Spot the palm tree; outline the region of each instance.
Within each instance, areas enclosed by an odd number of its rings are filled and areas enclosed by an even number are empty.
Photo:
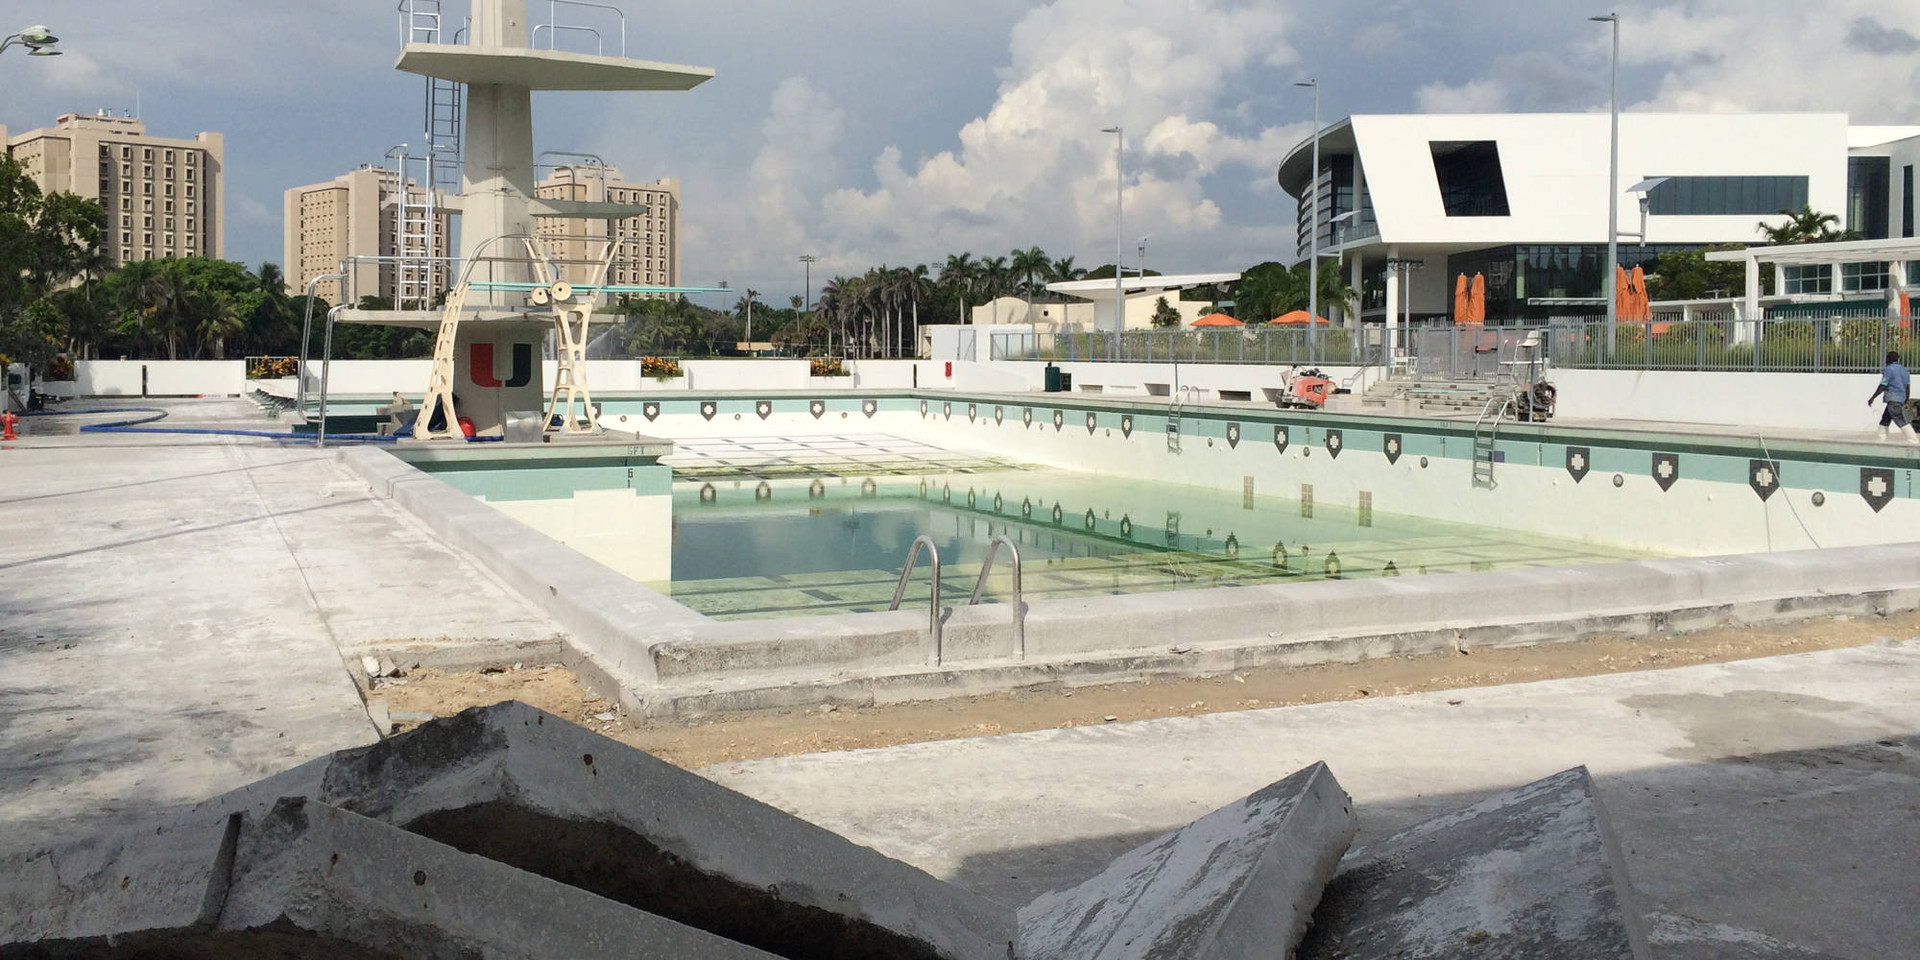
[[[964,324],[970,322],[967,316],[967,299],[979,277],[979,265],[968,252],[949,255],[939,274],[939,282],[954,289],[958,306],[958,323]]]
[[[758,291],[749,288],[735,306],[735,315],[744,318],[746,335],[747,340],[751,341],[752,321],[752,310],[754,302],[760,295]]]
[[[1040,280],[1051,272],[1052,262],[1041,248],[1035,246],[1027,249],[1013,251],[1011,257],[1011,272],[1021,278],[1020,289],[1026,300],[1027,306],[1027,315],[1026,320],[1030,321],[1032,313],[1032,300],[1040,286]]]
[[[1006,257],[982,258],[978,265],[982,287],[988,300],[996,299],[1006,292],[1013,275]]]
[[[1842,219],[1837,215],[1815,211],[1810,205],[1803,205],[1801,210],[1782,209],[1776,212],[1788,220],[1778,225],[1771,225],[1762,220],[1757,226],[1768,242],[1773,245],[1839,241],[1862,239],[1857,230],[1835,231]]]
[[[1055,282],[1080,280],[1084,278],[1088,271],[1084,268],[1079,268],[1074,265],[1075,257],[1070,256],[1054,261],[1050,269],[1050,279]]]
[[[909,304],[911,312],[911,327],[908,343],[911,347],[913,356],[918,356],[918,301],[923,298],[929,298],[933,295],[935,287],[928,268],[924,263],[910,268],[901,268],[898,281],[901,296]]]

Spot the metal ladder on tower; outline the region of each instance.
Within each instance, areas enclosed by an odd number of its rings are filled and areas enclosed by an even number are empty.
[[[399,309],[427,309],[436,291],[436,231],[438,216],[434,191],[421,185],[420,178],[408,175],[417,170],[424,174],[432,158],[410,157],[406,145],[401,145],[389,150],[386,156],[386,202],[391,203],[394,211],[394,308]]]
[[[1498,429],[1501,422],[1513,409],[1515,399],[1510,393],[1489,397],[1475,424],[1472,452],[1472,483],[1475,488],[1492,489],[1497,485],[1494,478],[1494,466],[1496,455]]]
[[[445,259],[448,238],[437,237],[442,227],[437,203],[442,195],[459,193],[462,188],[464,85],[448,80],[428,76],[425,89],[424,114],[425,157],[421,158],[418,201],[407,215],[414,219],[411,241],[420,244],[418,259],[403,259],[399,264],[422,293],[413,299],[429,300],[453,274]],[[400,0],[403,43],[436,44],[447,41],[447,33],[442,13],[442,0]],[[453,31],[450,42],[460,43],[464,27]],[[412,190],[400,195],[412,199]]]

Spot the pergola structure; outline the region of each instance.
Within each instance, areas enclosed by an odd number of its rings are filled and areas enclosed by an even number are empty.
[[[1907,263],[1920,261],[1920,238],[1823,242],[1751,247],[1739,250],[1709,251],[1704,256],[1709,261],[1745,264],[1745,291],[1739,319],[1752,320],[1761,318],[1760,268],[1763,263],[1774,268],[1776,299],[1785,292],[1784,269],[1790,266],[1828,266],[1833,273],[1832,300],[1843,298],[1842,265],[1858,263],[1888,263],[1890,286],[1885,291],[1891,311],[1897,311],[1902,295],[1908,293]]]

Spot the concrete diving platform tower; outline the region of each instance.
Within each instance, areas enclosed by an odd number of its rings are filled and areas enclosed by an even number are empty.
[[[623,219],[645,211],[637,205],[536,198],[532,91],[686,91],[713,77],[713,69],[626,58],[623,30],[619,57],[534,48],[526,0],[473,0],[467,43],[406,42],[395,66],[400,71],[465,85],[461,195],[446,204],[460,213],[459,273],[440,311],[354,311],[346,320],[437,329],[430,383],[414,432],[416,439],[461,438],[460,417],[470,419],[477,435],[501,435],[510,412],[544,410],[543,431],[599,433],[585,379],[584,350],[597,294],[605,284],[609,262],[583,264],[581,283],[569,283],[535,228],[538,217]],[[538,349],[548,331],[553,331],[558,370],[552,396],[544,398]],[[608,237],[604,260],[611,262],[618,239]],[[565,26],[546,24],[549,37]],[[435,38],[460,35],[435,29]]]

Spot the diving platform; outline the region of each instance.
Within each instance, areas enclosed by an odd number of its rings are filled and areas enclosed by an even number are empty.
[[[619,57],[532,48],[467,46],[448,44],[406,43],[395,65],[399,71],[471,85],[501,85],[533,91],[686,91],[716,76],[714,69]]]

